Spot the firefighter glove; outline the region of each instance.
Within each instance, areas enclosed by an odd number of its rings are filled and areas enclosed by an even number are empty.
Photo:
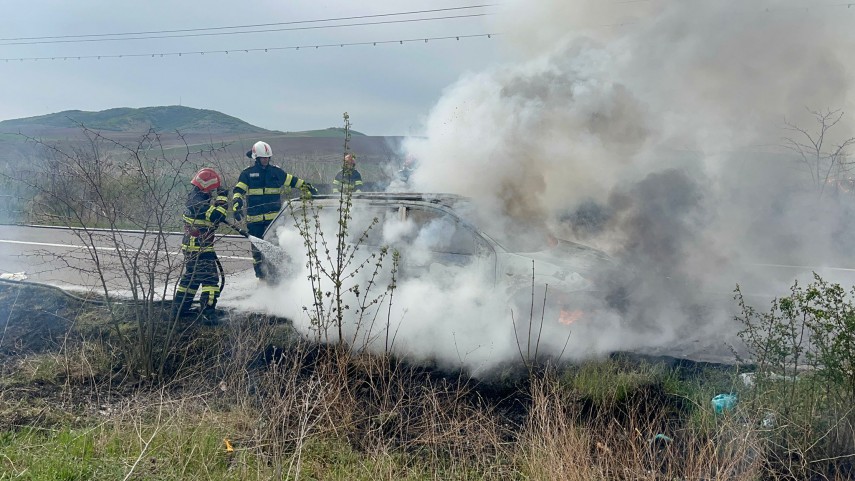
[[[216,198],[215,199],[215,205],[220,206],[226,206],[228,202],[227,199],[228,194],[228,190],[224,189],[218,189]]]
[[[311,184],[307,182],[303,183],[303,188],[312,195],[310,196],[314,196],[318,195],[319,191]]]

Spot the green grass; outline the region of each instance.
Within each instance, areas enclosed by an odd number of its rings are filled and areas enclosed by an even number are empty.
[[[344,139],[344,128],[331,127],[330,128],[304,131],[298,131],[278,133],[273,136],[275,137],[335,137]],[[365,134],[350,129],[351,136],[365,136]]]
[[[277,447],[246,444],[230,439],[234,450],[228,453],[223,439],[230,437],[229,429],[215,425],[228,422],[227,413],[222,413],[220,418],[168,420],[166,426],[158,426],[156,420],[141,418],[125,421],[106,420],[102,423],[75,429],[64,428],[57,430],[28,428],[17,431],[3,430],[0,435],[0,480],[120,480],[133,469],[133,479],[164,479],[259,480],[276,479],[277,473],[291,473],[290,480],[295,478],[297,452],[293,449],[281,451],[278,456],[271,454]],[[300,453],[300,479],[347,480],[373,481],[379,479],[412,480],[435,479],[483,479],[484,473],[467,470],[450,472],[411,455],[383,452],[371,454],[354,451],[346,442],[330,438],[309,438]]]
[[[191,425],[171,425],[164,428],[151,424],[145,425],[106,422],[84,428],[52,430],[27,429],[16,432],[7,431],[0,434],[0,447],[3,453],[0,457],[1,479],[50,480],[110,480],[121,479],[133,468],[137,479],[192,479],[200,473],[209,473],[211,479],[236,479],[230,472],[229,455],[225,452],[222,433],[211,427],[195,427]]]
[[[571,389],[583,397],[590,399],[597,404],[607,404],[625,400],[628,394],[642,386],[653,384],[661,377],[661,370],[649,364],[643,364],[630,367],[613,360],[606,360],[602,361],[591,361],[580,365],[578,369],[565,373],[565,380]]]
[[[108,479],[109,475],[116,479],[120,477],[120,471],[111,469],[103,463],[96,448],[96,434],[92,431],[63,429],[58,431],[33,429],[26,429],[18,432],[3,432],[0,436],[0,468],[0,480],[64,480],[69,481],[95,479]]]

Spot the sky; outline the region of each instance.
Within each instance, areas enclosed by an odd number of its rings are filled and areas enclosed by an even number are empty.
[[[463,16],[467,17],[387,24],[229,35],[113,41],[67,42],[73,38],[44,39],[55,43],[21,44],[40,40],[8,40],[21,38],[91,35],[253,25],[467,7],[489,4],[462,0],[423,0],[355,2],[340,0],[297,1],[255,0],[240,2],[217,0],[175,2],[156,0],[139,3],[99,0],[65,1],[61,0],[33,1],[13,0],[4,3],[4,14],[0,19],[0,59],[104,55],[99,59],[0,61],[1,120],[41,115],[66,110],[96,111],[110,108],[178,105],[217,110],[263,128],[292,131],[340,126],[343,112],[349,111],[354,130],[373,135],[404,135],[417,132],[425,116],[444,88],[466,72],[483,69],[499,60],[501,48],[495,37],[331,48],[246,52],[251,49],[415,39],[495,33],[497,6],[315,23],[270,26],[266,29]],[[212,51],[230,50],[227,54],[106,58],[111,55]],[[241,29],[222,29],[195,33],[237,32]],[[89,40],[115,37],[84,37]]]

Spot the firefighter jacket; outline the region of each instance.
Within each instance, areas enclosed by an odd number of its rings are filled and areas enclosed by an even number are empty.
[[[303,180],[286,172],[282,169],[271,164],[265,167],[257,160],[254,165],[243,170],[240,175],[238,181],[233,190],[233,212],[240,212],[245,202],[247,207],[246,224],[260,222],[271,221],[275,218],[282,206],[281,195],[285,188],[301,188],[305,185],[308,190],[315,190]]]
[[[227,192],[220,192],[216,194],[215,202],[211,204],[211,194],[202,191],[194,186],[188,196],[183,216],[185,232],[181,248],[186,253],[214,252],[214,234],[220,222],[224,221],[227,215],[226,206],[228,201]]]
[[[353,192],[361,192],[363,184],[361,175],[357,169],[353,168],[345,168],[337,173],[333,182],[333,192],[337,193],[341,192],[343,188],[348,189]]]

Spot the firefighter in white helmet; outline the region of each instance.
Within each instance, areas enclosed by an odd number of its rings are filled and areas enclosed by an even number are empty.
[[[218,260],[214,247],[214,234],[219,224],[227,219],[228,190],[221,189],[222,180],[219,174],[212,168],[202,168],[191,179],[192,188],[188,195],[183,216],[185,232],[181,247],[185,255],[184,272],[178,283],[173,304],[173,317],[191,314],[190,307],[197,291],[201,292],[200,296],[201,314],[206,322],[216,323],[215,307],[220,293],[220,274],[217,265]]]
[[[287,173],[281,168],[270,163],[273,152],[269,144],[259,140],[246,155],[255,161],[253,165],[243,170],[233,190],[233,214],[235,221],[240,222],[243,216],[244,205],[246,209],[246,222],[248,234],[260,238],[282,207],[281,194],[291,188],[296,188],[309,195],[316,195],[317,191],[311,184],[297,177]],[[257,278],[264,279],[267,274],[263,269],[261,252],[252,244],[253,267]]]

